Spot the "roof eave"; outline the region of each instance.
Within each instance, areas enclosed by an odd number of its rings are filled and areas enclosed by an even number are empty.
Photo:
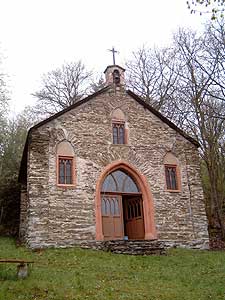
[[[124,71],[125,73],[125,69],[124,68],[120,66],[115,64],[116,65],[108,65],[105,70],[104,73],[107,73],[105,72],[109,69],[107,68],[111,68],[115,67],[120,69]]]

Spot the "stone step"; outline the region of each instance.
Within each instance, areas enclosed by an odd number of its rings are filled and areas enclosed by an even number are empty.
[[[106,251],[108,252],[120,254],[139,255],[162,255],[166,254],[166,251],[163,242],[158,241],[154,240],[112,240],[108,241],[87,241],[81,242],[80,247],[83,248],[89,248]]]

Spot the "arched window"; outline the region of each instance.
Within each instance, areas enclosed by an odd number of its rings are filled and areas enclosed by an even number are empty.
[[[164,159],[165,176],[166,186],[166,190],[173,192],[177,192],[180,191],[181,187],[181,180],[180,175],[179,162],[175,156],[170,152],[168,153],[167,153]]]
[[[127,142],[127,132],[125,127],[126,125],[125,120],[125,116],[123,112],[120,108],[118,108],[114,110],[112,114],[112,122],[113,144],[126,144]]]
[[[102,186],[102,192],[112,192],[131,193],[139,193],[139,190],[136,184],[132,178],[127,174],[121,170],[116,170],[108,175],[105,179]]]
[[[67,141],[61,141],[57,146],[57,185],[62,186],[68,186],[75,185],[75,170],[74,151],[72,145]]]

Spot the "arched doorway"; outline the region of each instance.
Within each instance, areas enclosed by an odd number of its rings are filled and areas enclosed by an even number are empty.
[[[123,239],[125,235],[129,239],[144,239],[145,234],[144,227],[144,221],[142,200],[142,196],[140,191],[138,187],[134,181],[127,173],[120,169],[117,169],[109,174],[105,179],[102,185],[101,192],[101,205],[102,223],[102,227],[104,239],[110,240],[117,239]]]
[[[131,165],[124,161],[119,160],[109,165],[104,169],[97,182],[96,191],[96,239],[99,240],[122,239],[126,236],[130,239],[156,239],[156,232],[154,222],[154,210],[152,196],[145,176],[138,173]]]

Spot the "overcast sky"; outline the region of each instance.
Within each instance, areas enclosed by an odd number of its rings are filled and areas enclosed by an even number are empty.
[[[34,103],[31,93],[36,91],[40,85],[40,79],[42,74],[62,65],[66,61],[76,61],[81,59],[87,68],[93,69],[98,73],[103,72],[107,65],[112,64],[112,55],[106,50],[114,46],[121,52],[116,59],[116,63],[123,66],[126,59],[130,57],[132,52],[144,44],[151,46],[159,46],[168,44],[174,31],[180,26],[202,29],[203,16],[191,15],[186,6],[186,0],[76,0],[0,0],[0,47],[5,57],[3,68],[8,73],[12,102],[11,108],[15,111],[20,111],[25,105]]]

